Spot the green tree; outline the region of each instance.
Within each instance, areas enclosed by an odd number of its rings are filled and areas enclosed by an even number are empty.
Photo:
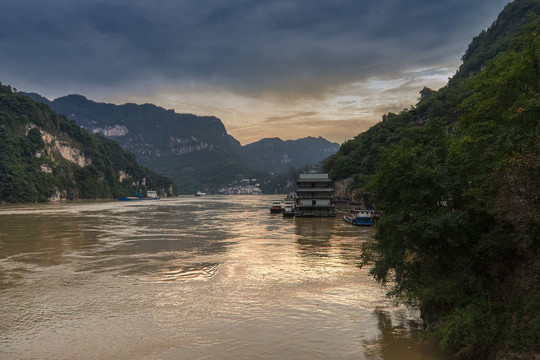
[[[502,346],[522,349],[539,348],[540,316],[538,310],[540,288],[537,279],[516,281],[526,270],[540,267],[539,255],[540,223],[539,208],[540,178],[540,47],[537,35],[528,35],[516,42],[520,47],[500,55],[480,74],[466,81],[463,88],[465,96],[456,108],[461,115],[457,123],[449,124],[439,118],[428,118],[425,126],[411,129],[405,133],[398,145],[385,152],[370,186],[374,194],[374,205],[383,212],[373,241],[365,245],[364,264],[375,262],[371,272],[379,282],[392,285],[390,294],[419,306],[430,329],[440,336],[442,343],[468,349],[470,356],[485,357]]]

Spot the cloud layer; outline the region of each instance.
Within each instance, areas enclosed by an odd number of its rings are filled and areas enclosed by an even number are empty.
[[[25,0],[0,0],[0,81],[30,90],[40,90],[49,96],[58,96],[70,92],[90,94],[104,93],[117,98],[148,95],[150,99],[164,95],[167,89],[186,94],[188,89],[214,89],[222,94],[253,99],[272,99],[276,102],[312,98],[322,99],[352,84],[366,84],[375,79],[382,81],[415,77],[410,73],[431,69],[435,73],[454,66],[473,36],[492,22],[509,0],[455,0],[443,2],[428,0],[227,0],[157,0],[152,2],[140,0]],[[264,118],[288,116],[292,114],[265,114]],[[312,111],[308,109],[294,109],[298,112]],[[204,106],[205,100],[198,100],[200,106]]]

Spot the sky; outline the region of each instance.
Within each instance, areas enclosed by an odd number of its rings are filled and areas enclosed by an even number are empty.
[[[314,136],[340,143],[366,130],[381,120],[383,114],[400,111],[415,104],[423,87],[438,89],[455,73],[472,38],[488,28],[509,0],[151,0],[0,0],[0,82],[11,85],[21,91],[36,92],[50,99],[70,94],[81,94],[92,100],[110,103],[152,103],[177,112],[218,116],[231,134],[244,145],[266,137],[279,137],[285,140]]]

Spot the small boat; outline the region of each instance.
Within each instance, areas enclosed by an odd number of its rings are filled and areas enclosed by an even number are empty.
[[[283,207],[282,213],[283,217],[293,217],[294,215],[294,211],[293,202],[289,200],[286,200]]]
[[[281,213],[282,211],[281,202],[279,201],[274,201],[273,200],[272,205],[270,208],[270,212],[273,213]]]
[[[157,193],[157,191],[153,190],[148,190],[147,193],[147,200],[159,200],[160,198]]]
[[[118,198],[118,201],[131,201],[152,200],[158,200],[161,198],[157,195],[157,191],[153,190],[148,190],[147,192],[147,196],[143,196],[141,191],[139,190],[136,195],[133,196],[123,197]]]
[[[373,210],[353,209],[343,217],[345,221],[354,225],[365,226],[373,226],[374,224],[375,215]]]

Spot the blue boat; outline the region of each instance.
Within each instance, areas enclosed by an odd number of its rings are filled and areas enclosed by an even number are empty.
[[[131,201],[152,200],[158,200],[160,199],[158,195],[157,196],[157,191],[153,190],[148,190],[147,192],[147,196],[143,196],[140,190],[134,196],[122,197],[118,198],[118,201]]]
[[[354,209],[344,216],[345,221],[354,225],[363,226],[373,226],[374,224],[375,215],[373,210],[364,210]]]

